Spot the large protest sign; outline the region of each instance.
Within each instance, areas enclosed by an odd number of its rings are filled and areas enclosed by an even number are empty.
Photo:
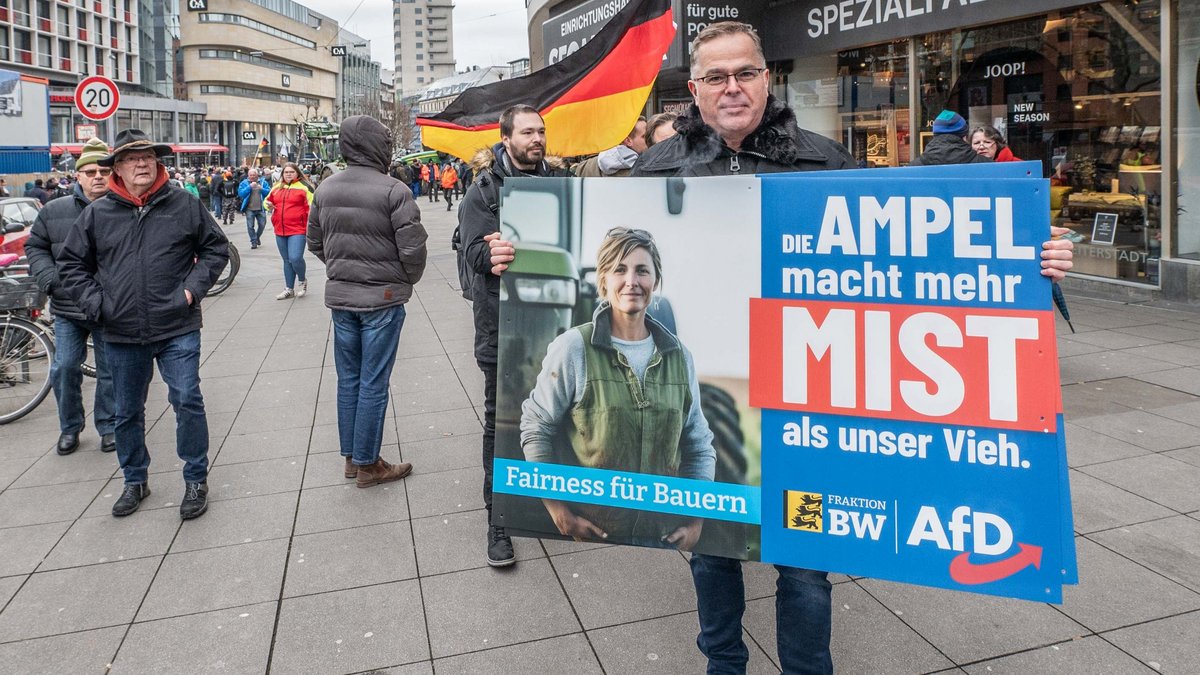
[[[501,210],[503,235],[518,240],[518,258],[502,278],[494,512],[507,528],[534,536],[574,536],[642,546],[683,546],[707,553],[1055,603],[1075,573],[1069,514],[1049,283],[1039,273],[1039,247],[1049,229],[1047,186],[1010,165],[986,175],[958,170],[960,178],[910,179],[907,171],[870,172],[851,180],[829,174],[709,179],[511,180]],[[612,349],[611,312],[598,298],[597,251],[610,227],[650,230],[661,253],[661,282],[648,321],[662,372],[675,372],[677,389],[663,388],[651,366],[639,380]],[[694,369],[674,368],[671,345],[681,345]],[[635,405],[605,405],[614,383]],[[697,448],[701,417],[712,438],[710,450]],[[659,396],[684,414],[662,417],[655,403]]]

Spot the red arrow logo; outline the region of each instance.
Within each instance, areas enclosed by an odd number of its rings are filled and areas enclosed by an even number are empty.
[[[984,564],[974,564],[969,561],[969,553],[965,552],[955,557],[951,563],[949,570],[951,578],[958,583],[966,585],[975,585],[993,582],[1013,575],[1030,565],[1040,569],[1042,547],[1022,543],[1018,543],[1020,551],[1006,559]]]

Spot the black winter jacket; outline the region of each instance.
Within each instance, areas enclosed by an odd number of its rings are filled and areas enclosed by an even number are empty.
[[[545,160],[541,161],[534,172],[526,173],[514,168],[502,143],[497,143],[490,150],[480,150],[470,163],[475,177],[458,206],[459,232],[467,265],[475,272],[471,290],[475,332],[474,354],[477,361],[487,363],[497,363],[499,299],[499,277],[491,273],[490,248],[484,237],[499,230],[499,209],[501,189],[506,178],[515,176],[570,177],[570,173],[563,168]]]
[[[342,122],[339,141],[341,152],[347,163],[347,168],[320,182],[310,208],[307,230],[307,246],[326,266],[325,305],[332,309],[365,312],[401,305],[409,300],[414,286],[424,275],[427,255],[427,234],[421,223],[419,210],[408,186],[387,174],[392,144],[387,129],[376,119],[366,116],[353,116]]]
[[[51,310],[54,315],[80,322],[85,321],[86,317],[75,301],[63,288],[56,264],[65,241],[75,222],[89,203],[81,187],[77,183],[71,196],[53,200],[40,210],[24,247],[30,264],[30,272],[35,278],[39,288],[51,298]]]
[[[102,339],[112,342],[146,344],[182,335],[202,328],[200,303],[228,262],[228,241],[206,206],[186,191],[164,183],[140,207],[116,189],[87,206],[70,231],[57,260],[63,288],[76,301],[87,322],[98,325]],[[192,305],[188,306],[185,289],[193,295]]]
[[[793,111],[773,96],[769,96],[762,120],[759,125],[743,142],[739,151],[735,152],[727,146],[713,129],[703,122],[698,107],[694,104],[673,123],[678,134],[654,145],[644,152],[634,166],[631,175],[650,177],[749,175],[767,173],[856,168],[853,158],[841,145],[825,137],[798,127]]]
[[[936,134],[925,144],[925,151],[911,162],[911,166],[947,165],[951,164],[990,163],[992,160],[975,152],[975,150],[961,138],[953,134]]]

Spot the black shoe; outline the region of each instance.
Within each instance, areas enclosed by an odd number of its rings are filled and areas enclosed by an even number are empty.
[[[203,514],[207,508],[207,496],[208,490],[206,482],[187,482],[185,485],[185,493],[180,508],[180,515],[183,520],[187,520],[196,518]]]
[[[256,243],[252,243],[250,247],[252,249],[257,249],[259,246],[260,245]]]
[[[110,453],[116,451],[116,445],[115,434],[105,434],[101,436],[101,444],[100,448],[102,452]]]
[[[126,484],[122,494],[114,504],[112,508],[112,515],[116,517],[121,517],[129,515],[136,511],[143,500],[150,496],[151,492],[147,483],[141,484]]]
[[[62,455],[68,455],[76,451],[79,445],[79,433],[64,433],[60,435],[57,444],[57,454]]]
[[[488,532],[487,560],[489,565],[493,567],[504,567],[512,565],[516,562],[514,551],[511,539],[502,527],[490,526]]]

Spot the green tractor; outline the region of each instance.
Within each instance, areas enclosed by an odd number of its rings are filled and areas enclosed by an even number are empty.
[[[568,178],[508,179],[501,190],[501,238],[516,242],[519,253],[501,278],[501,334],[498,348],[501,371],[496,421],[497,455],[519,458],[521,406],[537,377],[549,342],[570,328],[590,321],[599,301],[594,267],[581,266],[580,222],[582,217],[583,180]],[[723,389],[701,381],[701,405],[713,434],[717,458],[715,481],[746,484],[748,466],[742,421],[735,399]],[[730,541],[757,542],[757,536],[749,537],[744,525],[710,521],[701,540],[701,548],[729,550]],[[660,297],[649,314],[672,332],[678,332],[670,299]],[[681,179],[667,179],[667,203],[673,214],[678,214],[685,187]],[[528,499],[497,494],[501,514],[508,499]],[[546,516],[543,531],[554,532],[554,526]],[[520,222],[514,222],[506,215],[520,213]]]

